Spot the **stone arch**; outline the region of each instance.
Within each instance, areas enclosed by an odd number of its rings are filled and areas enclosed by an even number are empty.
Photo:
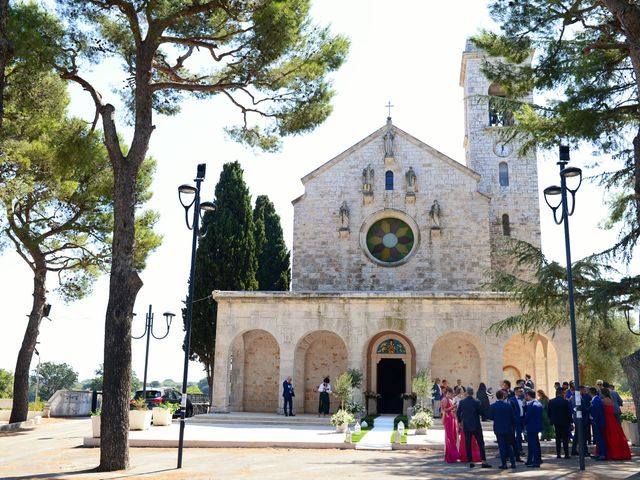
[[[231,375],[231,386],[230,405],[232,409],[260,412],[277,412],[279,399],[279,384],[280,350],[278,342],[272,334],[264,330],[254,329],[240,334],[233,340],[229,358]]]
[[[541,334],[526,335],[518,334],[511,335],[504,344],[503,353],[503,371],[506,366],[511,366],[519,371],[522,379],[528,372],[532,377],[537,389],[542,389],[553,398],[553,385],[555,381],[560,381],[559,374],[558,354],[552,340],[546,336]]]
[[[476,336],[464,331],[453,331],[446,333],[437,339],[433,346],[431,353],[431,373],[433,378],[447,379],[450,386],[454,386],[457,379],[461,379],[463,385],[477,388],[480,382],[487,383],[486,352],[485,347]]]
[[[296,390],[294,401],[295,410],[307,413],[317,413],[319,398],[317,390],[324,377],[329,376],[332,383],[341,374],[347,370],[347,362],[348,350],[345,342],[337,333],[326,330],[318,330],[309,333],[302,337],[297,344],[294,355],[294,386]],[[331,412],[336,411],[338,406],[335,397],[331,397]]]
[[[416,353],[414,345],[408,337],[403,334],[396,331],[386,330],[376,334],[367,342],[364,354],[365,358],[364,365],[366,365],[365,380],[366,390],[376,392],[378,392],[377,377],[377,365],[379,361],[385,358],[398,358],[403,360],[405,364],[405,378],[406,390],[410,391],[411,380],[416,372]],[[401,342],[405,348],[405,353],[379,353],[377,349],[379,345],[388,340],[397,340]]]

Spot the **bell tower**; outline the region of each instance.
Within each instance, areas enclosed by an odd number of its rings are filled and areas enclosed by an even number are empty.
[[[480,192],[490,197],[490,215],[491,257],[492,268],[504,269],[509,265],[505,254],[506,240],[513,239],[522,240],[540,248],[540,227],[537,161],[535,151],[521,156],[518,152],[521,145],[517,139],[505,140],[505,128],[513,124],[513,116],[508,112],[492,108],[490,97],[505,97],[500,87],[493,83],[480,71],[484,62],[492,59],[484,52],[478,48],[468,39],[462,58],[460,84],[464,90],[465,126],[464,148],[466,165],[482,176],[479,185]],[[532,101],[533,97],[531,94],[522,100]]]

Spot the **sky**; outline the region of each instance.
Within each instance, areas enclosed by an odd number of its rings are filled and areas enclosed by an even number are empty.
[[[331,76],[336,93],[331,117],[313,132],[284,140],[281,152],[270,154],[254,152],[232,142],[224,136],[223,127],[240,121],[240,115],[222,97],[204,101],[184,101],[181,113],[173,117],[156,116],[149,154],[158,161],[152,188],[154,195],[148,206],[161,213],[156,229],[163,237],[163,245],[150,255],[146,269],[140,275],[144,284],[136,299],[133,335],[140,336],[144,329],[144,314],[152,304],[158,337],[166,333],[162,312],[171,311],[178,314],[165,340],[151,340],[148,380],[182,379],[184,353],[181,347],[184,334],[179,313],[186,295],[192,233],[185,226],[183,210],[177,199],[177,186],[193,181],[198,163],[207,163],[207,175],[203,185],[203,199],[211,200],[223,163],[239,160],[254,200],[260,194],[268,194],[280,216],[289,248],[292,243],[293,208],[290,202],[304,192],[300,178],[386,124],[388,100],[394,105],[391,114],[395,125],[457,161],[464,163],[463,91],[459,85],[460,63],[466,39],[482,28],[494,28],[483,0],[420,1],[315,0],[311,11],[315,21],[347,36],[351,42],[349,57],[341,69]],[[108,276],[100,278],[88,298],[66,305],[55,294],[55,276],[49,276],[49,301],[52,305],[50,320],[42,320],[38,348],[42,361],[69,363],[82,379],[92,377],[103,358],[104,320],[108,294]],[[2,306],[2,333],[0,337],[0,368],[13,371],[31,306],[32,277],[29,268],[13,251],[5,250],[0,257],[0,298]],[[574,260],[606,247],[617,234],[598,227],[607,214],[601,190],[586,182],[579,191],[576,210],[571,220],[572,252]],[[118,106],[117,90],[127,75],[119,71],[116,61],[97,66],[84,75],[97,86],[107,101]],[[554,225],[550,211],[543,201],[540,207],[543,253],[564,264],[564,240],[562,227]],[[538,153],[540,189],[559,182],[556,151]],[[72,85],[70,113],[91,120],[94,113],[89,95]],[[143,378],[145,340],[133,340],[132,369]],[[572,152],[572,165],[584,167],[594,162],[593,152],[587,147]],[[195,381],[205,377],[200,363],[190,362],[189,379]],[[132,133],[124,128],[125,138]]]

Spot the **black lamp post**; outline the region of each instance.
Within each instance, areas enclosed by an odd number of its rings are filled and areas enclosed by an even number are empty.
[[[574,295],[570,246],[569,217],[573,214],[575,207],[575,195],[581,184],[582,178],[582,172],[580,168],[566,166],[570,158],[569,147],[561,145],[559,149],[559,159],[561,186],[551,186],[544,189],[545,202],[552,209],[555,223],[559,224],[564,223],[567,277],[572,348],[574,374],[577,429],[579,448],[579,462],[580,470],[585,470],[585,433],[583,427],[578,358],[575,314]],[[567,179],[578,177],[577,187],[572,188],[567,185]],[[571,198],[571,205],[569,209],[567,191]],[[558,218],[557,212],[562,207],[561,214]],[[550,203],[550,199],[555,200],[554,204]],[[560,203],[556,201],[560,194]]]
[[[165,312],[164,314],[167,329],[165,334],[162,336],[156,336],[153,332],[153,323],[154,315],[152,311],[152,305],[149,305],[148,313],[146,314],[145,329],[142,335],[137,337],[132,335],[132,339],[139,339],[145,336],[147,337],[146,342],[145,362],[143,382],[143,397],[146,403],[147,398],[146,396],[147,376],[149,352],[150,340],[151,336],[156,339],[159,340],[166,338],[169,333],[172,320],[175,314],[170,312]]]
[[[195,180],[196,186],[185,184],[181,185],[178,189],[180,202],[185,210],[185,220],[188,228],[193,231],[191,254],[191,262],[189,280],[189,290],[187,302],[187,315],[185,329],[184,352],[185,352],[184,363],[180,423],[177,469],[182,467],[182,458],[184,437],[185,419],[187,404],[187,386],[188,368],[190,353],[190,343],[192,319],[195,267],[195,256],[198,236],[199,234],[199,223],[201,211],[215,211],[215,205],[211,202],[200,202],[200,186],[205,177],[206,169],[206,164],[199,164],[197,167],[197,174]],[[191,225],[189,222],[189,210],[194,205],[193,219]],[[184,200],[193,195],[194,196],[189,203]]]

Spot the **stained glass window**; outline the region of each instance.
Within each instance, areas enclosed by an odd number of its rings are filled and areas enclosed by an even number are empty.
[[[380,343],[377,348],[376,353],[381,354],[406,354],[406,350],[404,346],[400,341],[393,339],[387,339]]]
[[[371,255],[378,260],[391,264],[399,261],[405,258],[412,250],[414,243],[414,233],[410,227],[402,220],[395,218],[385,218],[376,222],[369,228],[366,238],[367,247]]]

